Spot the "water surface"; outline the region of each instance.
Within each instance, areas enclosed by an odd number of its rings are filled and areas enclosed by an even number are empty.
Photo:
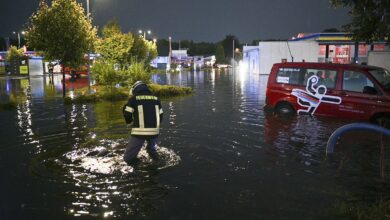
[[[380,136],[374,133],[352,132],[344,136],[336,147],[336,153],[329,157],[325,156],[326,140],[335,129],[350,122],[341,119],[304,116],[280,117],[263,111],[267,77],[251,74],[213,71],[209,72],[183,72],[179,74],[154,75],[153,81],[163,84],[171,84],[193,87],[194,94],[186,97],[163,100],[164,116],[158,150],[163,158],[158,162],[152,162],[145,151],[140,152],[141,163],[136,167],[127,166],[121,159],[128,140],[129,132],[120,113],[124,102],[64,105],[61,97],[62,91],[60,78],[55,78],[53,85],[46,77],[33,77],[29,79],[0,78],[0,102],[16,98],[19,102],[16,110],[0,111],[0,170],[3,176],[0,182],[0,219],[69,219],[80,216],[85,218],[152,219],[347,219],[344,209],[358,206],[367,207],[377,204],[379,200],[389,203],[389,163],[388,138],[384,138],[384,167],[380,167]],[[86,85],[82,79],[67,86],[71,89]],[[384,178],[380,177],[381,168],[385,174]]]

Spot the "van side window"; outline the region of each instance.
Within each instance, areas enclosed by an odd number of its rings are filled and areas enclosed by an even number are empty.
[[[318,77],[319,81],[317,84],[317,86],[322,85],[326,86],[329,89],[334,89],[336,86],[337,75],[337,71],[333,70],[325,69],[307,69],[307,73],[305,77],[305,86],[307,82],[307,81],[311,76],[315,75]]]
[[[305,85],[304,80],[306,70],[301,68],[280,68],[278,71],[276,81],[278,83],[296,85]]]
[[[363,90],[365,86],[369,86],[374,87],[374,86],[371,80],[367,78],[368,77],[364,74],[360,72],[352,71],[344,71],[343,74],[343,90],[356,92],[363,93]]]

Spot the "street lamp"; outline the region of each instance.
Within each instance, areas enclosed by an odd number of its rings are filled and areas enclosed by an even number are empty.
[[[13,34],[17,34],[18,40],[18,48],[20,48],[20,34],[24,35],[25,33],[25,31],[19,32],[15,32],[14,30]]]
[[[150,35],[151,34],[151,30],[146,31],[140,30],[137,32],[141,35],[143,35],[143,38],[146,39],[146,33]]]

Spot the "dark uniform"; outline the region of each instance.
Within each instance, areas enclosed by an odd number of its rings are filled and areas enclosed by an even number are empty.
[[[160,100],[152,94],[145,83],[141,81],[137,81],[133,86],[130,92],[132,95],[127,104],[123,106],[123,114],[127,124],[133,123],[130,140],[124,155],[124,159],[127,163],[131,163],[137,156],[145,141],[147,141],[147,151],[153,159],[158,159],[158,155],[156,151],[156,144],[159,133],[160,124],[163,117],[163,112]]]

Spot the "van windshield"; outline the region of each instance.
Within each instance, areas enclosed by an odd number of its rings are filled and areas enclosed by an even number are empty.
[[[369,71],[375,78],[379,83],[383,85],[383,86],[386,91],[390,91],[390,72],[388,70],[384,69],[374,69]]]

